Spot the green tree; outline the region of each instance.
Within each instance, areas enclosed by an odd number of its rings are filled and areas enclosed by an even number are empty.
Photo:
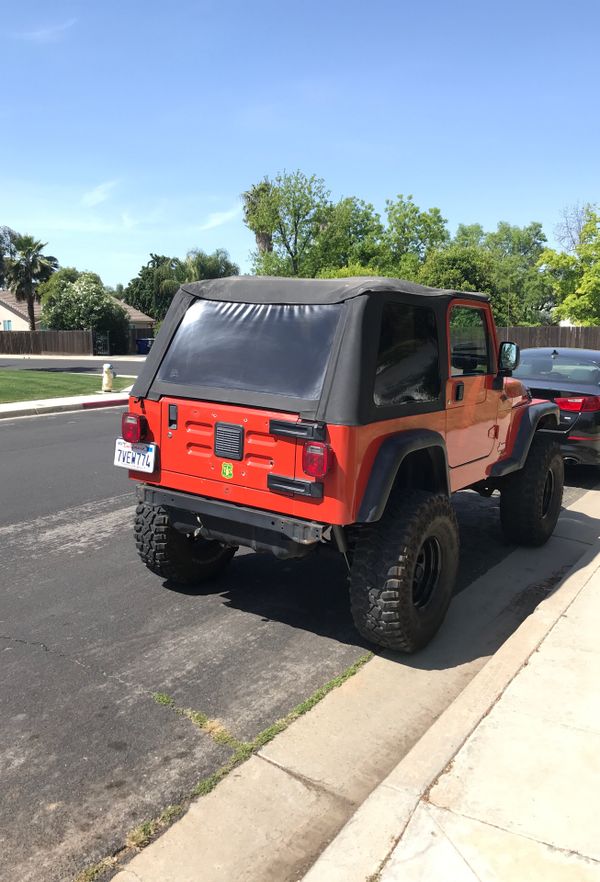
[[[230,260],[229,253],[225,249],[219,248],[210,254],[200,249],[193,249],[188,252],[184,261],[186,281],[195,281],[227,277],[240,274],[239,266]]]
[[[14,294],[17,300],[27,302],[30,330],[35,331],[34,303],[38,298],[38,286],[52,275],[58,267],[58,262],[56,258],[42,253],[47,244],[40,241],[29,235],[19,235],[13,239],[15,255],[4,259],[5,278],[9,288]]]
[[[0,226],[0,289],[4,287],[5,281],[5,260],[16,256],[16,251],[14,243],[19,234],[7,226]]]
[[[42,316],[45,326],[50,329],[73,330],[84,330],[91,329],[98,332],[109,334],[111,352],[127,352],[129,323],[126,311],[107,294],[99,277],[92,273],[80,273],[74,281],[66,281],[45,292],[42,305]]]
[[[124,299],[124,285],[118,282],[114,287],[110,286],[105,286],[105,292],[114,298],[123,301]]]
[[[402,258],[409,255],[421,262],[432,252],[445,246],[449,240],[447,222],[438,208],[431,208],[426,211],[421,210],[414,202],[412,195],[404,196],[400,193],[395,200],[386,200],[387,227],[385,237],[391,265],[402,266]]]
[[[546,249],[539,258],[539,266],[553,289],[558,305],[554,311],[554,319],[566,319],[578,325],[600,325],[600,214],[587,205],[584,221],[572,254]]]
[[[483,245],[491,253],[495,268],[496,308],[497,315],[502,317],[502,323],[508,325],[549,321],[553,304],[551,289],[541,274],[537,264],[546,242],[541,223],[533,222],[523,227],[512,225],[506,222],[499,222],[496,231],[485,234]]]
[[[273,249],[273,227],[271,213],[264,210],[270,199],[273,185],[267,177],[242,194],[244,221],[247,226],[254,232],[258,254],[271,253]]]
[[[363,276],[369,277],[382,275],[378,270],[356,263],[351,263],[345,267],[331,268],[325,268],[319,271],[317,278],[325,279],[340,278],[349,278]]]
[[[496,231],[485,234],[484,245],[493,252],[505,257],[520,258],[526,265],[535,265],[546,243],[546,238],[540,222],[533,222],[523,227],[512,225],[506,222],[499,222]]]
[[[245,222],[259,240],[272,244],[272,249],[259,247],[254,255],[254,268],[260,274],[278,274],[296,276],[310,274],[311,268],[307,263],[307,257],[325,223],[330,205],[329,194],[322,179],[313,175],[309,177],[299,170],[292,173],[279,173],[272,182],[266,178],[243,195],[245,210]]]
[[[486,293],[493,297],[496,293],[495,280],[495,268],[492,256],[486,249],[473,245],[463,245],[453,244],[442,250],[430,252],[423,265],[419,277],[419,281],[426,285],[460,291]]]
[[[485,235],[482,225],[478,223],[468,225],[462,224],[458,225],[455,235],[452,240],[453,244],[461,246],[482,246]]]
[[[45,281],[40,284],[38,290],[38,296],[43,305],[45,299],[50,295],[62,292],[68,284],[75,281],[83,274],[74,267],[61,267],[55,272]],[[99,276],[95,277],[100,281]]]
[[[383,229],[380,217],[375,211],[373,206],[355,197],[347,197],[324,209],[322,222],[315,236],[314,244],[307,255],[306,268],[308,276],[319,275],[326,269],[340,269],[354,264],[367,267],[376,262],[381,256]]]
[[[561,218],[555,229],[555,237],[565,251],[571,254],[574,253],[581,240],[582,231],[588,219],[589,213],[595,210],[593,203],[579,203],[563,208],[560,216]]]
[[[176,258],[163,255],[151,254],[148,263],[141,268],[136,278],[132,279],[125,289],[125,301],[129,304],[155,319],[162,320],[166,312],[179,283],[173,288],[172,283],[181,262]]]
[[[217,249],[210,254],[200,249],[191,249],[183,260],[178,259],[166,260],[159,264],[155,271],[155,279],[158,291],[158,298],[165,313],[174,295],[182,284],[208,279],[215,279],[239,274],[239,267],[229,259],[229,253],[224,249]]]
[[[155,254],[151,254],[149,262],[142,268],[135,279],[131,280],[125,289],[123,299],[129,304],[139,309],[157,320],[162,321],[177,290],[184,283],[205,279],[218,278],[239,274],[239,267],[229,259],[228,251],[218,248],[210,255],[200,249],[192,249],[184,259]]]

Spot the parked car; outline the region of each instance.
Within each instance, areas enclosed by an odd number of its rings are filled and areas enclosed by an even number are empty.
[[[566,462],[600,466],[600,350],[590,350],[574,348],[549,348],[522,349],[520,366],[514,371],[514,376],[519,378],[530,390],[533,398],[553,400],[560,409],[560,430],[568,432],[560,446]]]
[[[115,450],[115,465],[127,468],[139,487],[134,536],[142,562],[161,578],[194,584],[213,577],[227,566],[239,545],[285,558],[300,558],[325,547],[344,555],[349,571],[350,603],[356,628],[368,640],[394,650],[413,652],[424,646],[438,630],[453,595],[459,556],[458,528],[450,493],[469,487],[488,497],[495,488],[501,491],[500,516],[504,534],[517,544],[541,545],[551,536],[561,508],[564,468],[556,433],[559,409],[551,401],[532,402],[523,384],[510,376],[520,354],[515,343],[498,343],[489,300],[483,295],[439,290],[396,279],[374,278],[331,280],[236,277],[183,285],[175,297],[132,391]]]

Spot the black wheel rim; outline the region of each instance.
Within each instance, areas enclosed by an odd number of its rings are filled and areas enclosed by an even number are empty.
[[[437,539],[433,536],[427,538],[422,545],[417,556],[413,580],[413,604],[418,608],[422,608],[427,605],[436,587],[440,577],[442,557],[441,547]]]
[[[554,495],[554,487],[555,483],[553,471],[550,469],[547,475],[544,487],[542,503],[542,517],[546,517],[549,511]]]

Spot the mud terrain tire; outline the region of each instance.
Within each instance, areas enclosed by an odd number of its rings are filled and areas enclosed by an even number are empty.
[[[136,508],[134,531],[137,551],[145,565],[154,573],[164,579],[188,585],[196,584],[216,576],[222,571],[234,556],[236,548],[200,538],[191,538],[175,530],[170,524],[168,513],[162,506],[155,507],[140,502]]]
[[[362,526],[357,532],[350,577],[350,595],[352,614],[356,628],[369,641],[393,650],[411,653],[421,649],[430,641],[441,625],[452,597],[457,572],[459,553],[459,534],[455,513],[448,498],[423,491],[400,491],[390,501],[380,522]]]
[[[553,533],[561,510],[564,478],[564,465],[559,445],[550,437],[536,434],[533,439],[525,465],[521,470],[507,477],[506,482],[501,491],[500,508],[501,524],[505,538],[520,545],[533,546],[543,545]]]

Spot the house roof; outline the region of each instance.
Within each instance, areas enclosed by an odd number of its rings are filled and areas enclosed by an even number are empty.
[[[154,325],[156,321],[136,308],[117,298],[111,297],[112,300],[120,305],[127,313],[130,323],[134,322],[143,323]]]
[[[8,309],[15,314],[27,321],[29,320],[27,305],[27,301],[18,301],[13,293],[9,290],[0,290],[0,304]],[[34,316],[37,325],[41,318],[41,304],[34,301]]]

